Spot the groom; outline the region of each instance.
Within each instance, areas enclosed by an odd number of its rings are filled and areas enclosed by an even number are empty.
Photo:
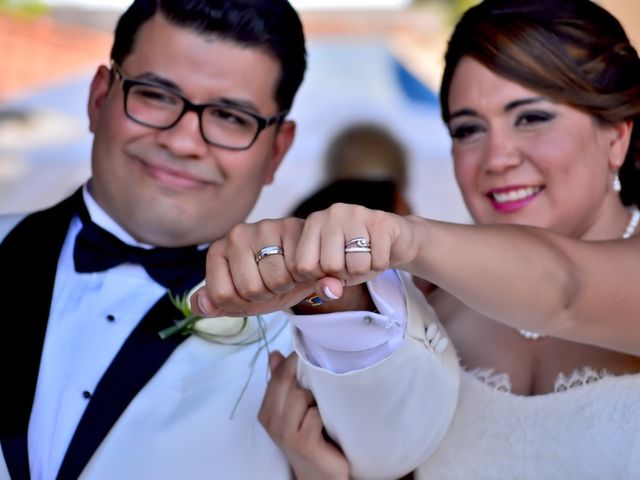
[[[264,184],[268,184],[293,141],[296,126],[286,118],[306,68],[304,37],[298,16],[286,0],[135,0],[117,24],[110,65],[99,67],[91,85],[88,110],[93,142],[91,180],[72,196],[52,208],[21,218],[9,232],[0,232],[1,291],[4,309],[0,337],[1,392],[0,397],[0,479],[190,479],[289,479],[291,474],[284,456],[256,420],[266,385],[267,350],[291,351],[293,336],[283,312],[251,318],[230,336],[173,335],[163,340],[158,334],[185,316],[170,301],[189,290],[204,277],[206,246],[233,231],[252,209]],[[438,322],[416,292],[413,297],[398,297],[396,312],[410,311],[407,329],[388,305],[375,305],[380,312],[356,311],[303,321],[294,332],[301,346],[301,369],[307,373],[334,438],[341,439],[353,473],[368,471],[378,476],[397,477],[421,463],[425,444],[446,427],[451,415],[440,415],[441,425],[421,424],[422,415],[388,422],[395,413],[440,407],[421,402],[426,397],[454,408],[457,389],[454,351],[435,352],[425,337],[425,327]],[[387,388],[371,378],[393,378],[392,396]],[[388,439],[402,436],[410,447],[388,445]],[[336,369],[304,359],[326,358]]]
[[[0,340],[2,391],[0,398],[0,479],[134,478],[138,479],[259,478],[289,478],[289,469],[282,455],[255,420],[264,389],[267,366],[262,344],[222,345],[178,334],[163,341],[157,333],[182,317],[166,293],[183,294],[204,277],[206,247],[248,216],[264,184],[268,184],[294,139],[295,125],[286,118],[306,68],[305,41],[299,17],[286,0],[134,1],[116,27],[110,66],[99,66],[91,85],[88,106],[90,129],[94,135],[91,179],[73,196],[50,209],[27,216],[1,241],[0,258],[4,310]],[[290,337],[280,315],[265,324],[270,347],[290,351]]]

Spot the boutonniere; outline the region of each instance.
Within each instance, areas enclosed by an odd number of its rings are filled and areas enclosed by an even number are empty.
[[[190,303],[191,296],[201,287],[205,284],[204,280],[187,293],[180,295],[174,295],[169,291],[169,297],[172,303],[185,318],[177,321],[174,325],[159,332],[160,338],[165,339],[175,334],[179,333],[183,335],[195,334],[205,339],[222,343],[228,343],[229,337],[237,337],[246,332],[249,326],[249,321],[247,317],[220,317],[210,318],[197,316],[192,313]]]
[[[215,344],[242,346],[257,344],[256,351],[250,363],[250,369],[245,382],[234,405],[230,415],[231,420],[250,382],[258,358],[261,352],[266,351],[267,356],[270,352],[269,343],[279,335],[287,326],[289,322],[285,321],[268,338],[266,323],[261,315],[249,317],[219,317],[209,318],[193,315],[190,304],[191,296],[201,287],[205,284],[204,280],[183,296],[176,296],[169,292],[169,297],[171,301],[184,318],[175,322],[173,326],[163,329],[158,333],[163,340],[177,333],[184,335],[193,334]]]

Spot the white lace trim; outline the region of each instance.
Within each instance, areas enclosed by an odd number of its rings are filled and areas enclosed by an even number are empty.
[[[468,373],[483,383],[497,390],[507,392],[511,392],[512,388],[510,377],[507,373],[497,373],[493,368],[476,368],[472,370],[467,370]]]
[[[573,371],[570,375],[567,376],[562,373],[558,374],[554,383],[554,392],[561,392],[595,382],[603,378],[612,375],[606,370],[598,371],[591,367],[583,367]]]
[[[554,382],[554,392],[558,393],[592,383],[611,375],[606,369],[598,371],[591,367],[583,367],[575,370],[570,374],[559,373]],[[489,386],[499,391],[512,392],[512,385],[510,377],[507,373],[497,373],[493,368],[477,368],[470,370],[464,369],[476,379]]]

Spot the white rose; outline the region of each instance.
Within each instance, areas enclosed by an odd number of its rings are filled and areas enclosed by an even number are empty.
[[[208,337],[220,337],[218,336],[226,337],[238,335],[247,328],[249,323],[247,317],[231,317],[225,316],[221,317],[202,318],[193,324],[193,332]],[[204,279],[188,293],[187,302],[191,307],[191,297],[197,290],[205,285]]]
[[[217,317],[215,318],[203,318],[194,323],[193,328],[194,333],[200,333],[213,336],[231,336],[240,334],[248,323],[246,317]]]

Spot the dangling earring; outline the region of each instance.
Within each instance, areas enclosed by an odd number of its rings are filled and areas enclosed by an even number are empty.
[[[620,192],[622,187],[621,184],[618,174],[616,172],[616,174],[613,181],[613,190],[617,193],[619,193]]]

